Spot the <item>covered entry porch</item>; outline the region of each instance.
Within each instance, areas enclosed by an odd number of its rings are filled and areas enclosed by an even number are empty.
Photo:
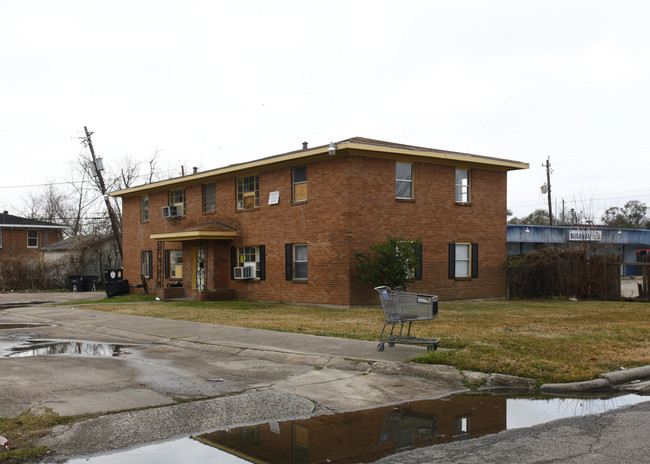
[[[150,238],[156,241],[155,288],[156,295],[162,299],[186,297],[198,300],[214,300],[233,299],[235,293],[230,284],[230,245],[237,236],[237,230],[222,223],[209,223],[187,228],[182,231],[151,234]]]

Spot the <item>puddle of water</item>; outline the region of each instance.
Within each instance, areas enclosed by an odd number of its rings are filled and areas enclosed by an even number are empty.
[[[134,347],[125,345],[106,343],[56,340],[30,340],[17,345],[14,343],[9,347],[0,345],[0,356],[5,357],[26,357],[44,355],[76,355],[92,357],[116,357],[126,353],[123,349]]]
[[[650,397],[642,397],[630,395],[611,399],[512,399],[496,396],[459,395],[435,400],[417,401],[394,406],[315,417],[303,420],[279,421],[229,429],[110,454],[68,461],[72,464],[102,464],[112,462],[145,464],[167,462],[199,464],[216,462],[233,463],[259,462],[308,464],[325,462],[341,464],[371,462],[403,450],[475,438],[513,428],[526,427],[562,418],[602,412],[645,401],[650,401]]]

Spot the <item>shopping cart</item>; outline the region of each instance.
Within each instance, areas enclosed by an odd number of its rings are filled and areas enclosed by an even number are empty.
[[[374,287],[379,294],[386,321],[379,336],[378,350],[383,352],[385,343],[391,348],[397,343],[405,344],[426,345],[428,351],[436,350],[441,339],[420,338],[411,335],[411,328],[412,322],[437,318],[438,308],[438,296],[406,292],[397,287],[393,290],[386,286]],[[399,324],[399,331],[396,331],[396,324]],[[386,334],[388,325],[391,330]]]

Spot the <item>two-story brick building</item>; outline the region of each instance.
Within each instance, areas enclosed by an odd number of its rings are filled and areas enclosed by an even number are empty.
[[[422,240],[420,264],[415,271],[416,280],[408,289],[437,294],[442,299],[505,298],[506,218],[507,171],[529,168],[524,162],[397,144],[358,137],[327,145],[292,152],[118,191],[110,195],[123,198],[123,241],[125,278],[138,282],[142,273],[160,296],[183,295],[202,299],[231,298],[349,306],[378,303],[375,291],[357,278],[355,252],[368,251],[371,244],[385,241],[388,236]]]

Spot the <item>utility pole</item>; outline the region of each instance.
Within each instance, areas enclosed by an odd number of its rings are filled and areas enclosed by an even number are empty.
[[[552,204],[551,197],[551,189],[550,176],[551,170],[550,155],[547,159],[546,163],[543,163],[542,166],[546,168],[546,174],[547,178],[546,191],[548,200],[549,220],[549,225],[552,226],[553,224]]]
[[[85,137],[83,140],[83,144],[89,147],[95,172],[97,176],[99,186],[105,202],[114,236],[116,244],[120,254],[120,258],[123,259],[123,255],[121,234],[121,230],[118,218],[110,202],[106,189],[103,177],[101,173],[103,168],[98,161],[95,154],[91,139],[93,132],[89,132],[86,126],[84,126],[85,133]]]

